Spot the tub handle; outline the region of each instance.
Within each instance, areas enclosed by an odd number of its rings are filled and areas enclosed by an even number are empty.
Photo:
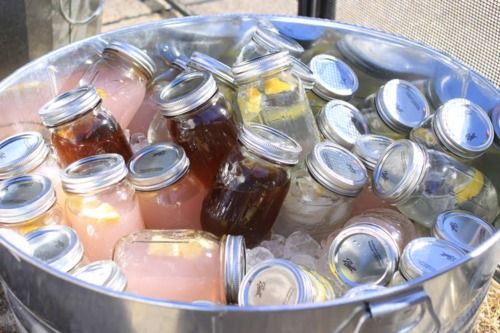
[[[99,0],[99,3],[94,12],[85,18],[81,20],[76,20],[70,17],[67,12],[63,9],[64,5],[63,4],[63,0],[59,0],[59,9],[61,14],[65,20],[69,23],[73,25],[84,25],[90,23],[102,14],[104,5],[105,4],[105,0]]]

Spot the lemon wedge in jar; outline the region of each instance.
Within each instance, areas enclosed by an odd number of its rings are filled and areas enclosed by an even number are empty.
[[[202,256],[206,252],[202,244],[198,242],[190,241],[178,241],[176,242],[170,239],[166,239],[161,236],[152,236],[152,243],[148,245],[147,254],[151,255],[169,257],[177,257],[187,259],[193,259]]]
[[[455,196],[459,204],[463,203],[470,200],[478,195],[481,191],[484,185],[484,178],[483,174],[479,171],[475,170],[473,178],[466,185],[455,188]]]
[[[93,197],[88,198],[74,197],[69,200],[70,209],[75,212],[81,217],[91,219],[97,222],[118,222],[121,217],[119,213],[108,203],[102,202]]]
[[[294,86],[277,78],[273,78],[266,80],[264,86],[264,91],[266,95],[272,95],[290,91],[293,90]]]

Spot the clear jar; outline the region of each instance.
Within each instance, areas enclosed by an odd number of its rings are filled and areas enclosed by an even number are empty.
[[[65,209],[65,215],[69,223],[76,231],[84,247],[86,257],[91,261],[111,259],[114,244],[123,236],[136,231],[144,229],[144,225],[133,186],[126,180],[127,168],[122,157],[117,154],[102,154],[82,159],[68,166],[61,175],[63,187],[67,194]]]
[[[410,139],[430,149],[438,150],[446,153],[466,163],[481,156],[493,143],[494,135],[493,127],[487,113],[477,105],[465,99],[457,98],[447,102],[439,108],[436,112],[425,119],[419,126],[410,132]]]
[[[233,71],[236,81],[239,85],[237,95],[238,111],[244,123],[260,123],[274,128],[286,134],[299,142],[303,149],[301,159],[305,158],[306,154],[311,151],[316,143],[320,141],[320,135],[301,82],[293,73],[291,69],[291,60],[286,51],[265,55],[260,58],[233,66]]]
[[[65,224],[62,211],[56,203],[56,194],[48,177],[37,175],[27,175],[10,178],[0,183],[0,227],[13,230],[23,235],[45,226],[54,225]]]
[[[318,303],[334,299],[335,295],[333,287],[327,278],[317,272],[283,259],[272,259],[260,263],[253,267],[245,276],[241,284],[238,300],[239,306],[253,306],[286,305],[312,303]]]
[[[315,84],[309,97],[309,103],[314,115],[318,114],[328,102],[334,99],[338,99],[347,101],[350,100],[357,90],[359,85],[358,79],[354,71],[345,63],[339,59],[333,56],[325,54],[321,54],[311,58],[310,66],[315,78]]]
[[[72,275],[76,278],[91,284],[109,289],[113,291],[121,292],[125,291],[127,284],[127,279],[118,265],[114,261],[108,260],[99,261],[93,262],[76,270]]]
[[[51,143],[60,164],[64,167],[84,157],[105,153],[119,153],[127,162],[133,154],[123,130],[110,113],[102,107],[101,99],[93,87],[85,86],[70,91],[56,97],[45,105],[39,112],[43,123],[51,131]]]
[[[253,247],[265,238],[270,231],[276,219],[290,187],[290,167],[297,164],[301,149],[299,144],[284,134],[269,127],[262,125],[253,124],[248,127],[243,127],[240,132],[239,139],[241,144],[234,148],[221,166],[215,182],[204,200],[201,218],[202,228],[217,235],[230,234],[236,234],[243,235],[248,246]]]
[[[325,139],[332,141],[350,150],[352,149],[355,144],[357,139],[363,135],[368,134],[368,127],[363,117],[357,108],[347,102],[339,100],[332,100],[325,105],[316,118],[320,132]]]
[[[306,168],[296,168],[292,173],[292,179],[290,189],[281,209],[273,228],[276,233],[287,236],[298,230],[304,231],[318,240],[322,240],[335,230],[341,227],[350,217],[353,202],[367,181],[366,169],[358,159],[346,149],[330,142],[323,142],[316,145],[306,161]]]
[[[361,110],[368,124],[371,133],[386,136],[395,139],[400,139],[405,137],[410,133],[411,129],[418,127],[421,122],[430,115],[430,110],[427,101],[422,93],[413,85],[409,82],[397,79],[394,79],[381,86],[377,92],[367,97]]]
[[[233,303],[237,302],[238,289],[245,272],[245,246],[243,236],[224,236],[220,239],[207,232],[188,230],[148,230],[131,234],[123,238],[116,244],[113,259],[121,268],[128,280],[127,291],[145,296],[164,299],[172,301],[207,301],[219,304]]]
[[[102,57],[91,66],[85,73],[79,82],[81,86],[91,85],[96,87],[99,94],[103,100],[103,106],[112,113],[122,128],[127,128],[135,114],[143,102],[146,92],[146,88],[153,78],[155,70],[155,66],[153,60],[144,52],[138,48],[125,42],[113,41],[103,50]]]
[[[409,140],[398,140],[388,148],[374,171],[373,184],[375,193],[381,198],[396,206],[401,212],[414,221],[430,228],[434,223],[438,215],[445,210],[456,209],[462,209],[470,212],[490,222],[495,218],[498,212],[498,202],[496,190],[489,180],[478,170],[462,163],[439,151],[429,150]]]
[[[163,119],[160,123],[151,123],[148,140],[154,143],[163,142],[166,136],[179,145],[184,149],[191,163],[191,169],[207,188],[211,186],[222,162],[237,142],[237,130],[233,116],[228,110],[227,102],[217,88],[216,83],[211,74],[206,72],[189,72],[179,76],[162,91],[158,103]]]
[[[132,158],[129,164],[129,173],[128,178],[135,188],[144,222],[147,229],[201,229],[200,219],[202,203],[207,191],[203,184],[190,170],[190,162],[181,146],[174,144],[165,143],[148,146],[137,152]]]

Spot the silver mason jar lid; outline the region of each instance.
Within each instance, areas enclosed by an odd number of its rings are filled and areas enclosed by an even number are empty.
[[[403,80],[394,79],[381,86],[376,94],[375,101],[375,107],[380,117],[386,125],[396,132],[406,134],[419,125],[424,119],[430,115],[430,110],[425,96],[411,83]]]
[[[242,145],[255,154],[272,162],[287,165],[296,165],[299,161],[299,156],[302,150],[300,144],[290,137],[283,133],[269,126],[253,123],[241,127],[238,138]]]
[[[47,177],[38,175],[26,175],[7,179],[0,183],[0,223],[11,224],[21,223],[32,219],[45,213],[52,207],[56,200],[56,195],[51,182]]]
[[[496,230],[493,226],[480,218],[466,211],[460,210],[450,210],[439,214],[433,227],[432,231],[432,235],[437,238],[449,241],[460,247],[464,251],[469,252],[481,244],[495,234]]]
[[[93,86],[82,86],[61,94],[57,96],[47,103],[39,110],[39,114],[43,123],[47,127],[54,127],[73,120],[88,112],[97,106],[103,101]]]
[[[153,78],[156,69],[154,62],[148,54],[140,49],[128,43],[120,41],[112,41],[105,49],[104,47],[103,53],[114,53],[120,56],[125,57],[132,61],[150,80]]]
[[[218,90],[216,83],[211,74],[207,72],[186,72],[179,75],[162,90],[158,95],[159,99],[157,101],[158,105],[163,116],[168,117],[173,117],[181,115],[194,110],[201,106],[211,99],[216,94]]]
[[[350,99],[357,90],[359,85],[358,79],[354,71],[343,61],[333,56],[325,54],[321,54],[311,58],[310,66],[315,78],[315,84],[313,88],[313,92],[324,100],[331,100],[337,98],[346,100]]]
[[[352,149],[352,151],[364,164],[366,168],[373,171],[375,169],[376,165],[380,159],[383,155],[388,146],[389,146],[395,141],[390,138],[384,136],[367,134],[358,137]]]
[[[49,265],[63,272],[68,272],[75,267],[83,259],[84,251],[81,243],[75,230],[67,226],[58,225],[40,228],[26,235],[26,238],[33,250],[33,256],[43,261]]]
[[[0,142],[0,179],[4,179],[18,175],[29,173],[43,163],[49,154],[49,148],[46,144],[41,134],[37,132],[22,132],[9,137],[1,141]]]
[[[341,100],[332,100],[325,105],[317,117],[318,126],[321,132],[326,138],[339,144],[344,147],[351,149],[354,145],[357,139],[361,136],[369,133],[368,126],[362,115],[356,107],[349,103]]]
[[[491,119],[495,134],[494,141],[496,145],[500,146],[500,105],[491,111]]]
[[[313,89],[315,81],[314,75],[310,68],[308,66],[298,59],[294,57],[291,57],[292,67],[292,71],[296,76],[300,78],[303,84],[304,89],[310,90]]]
[[[452,265],[466,255],[464,251],[454,244],[448,241],[429,237],[413,239],[405,248],[401,257],[399,269],[404,278],[408,280],[414,279],[423,276],[440,272]]]
[[[278,32],[262,26],[260,26],[253,32],[252,38],[257,44],[262,46],[267,50],[285,50],[289,52],[289,54],[295,57],[299,57],[304,51],[304,48],[297,42],[293,39],[286,36]]]
[[[119,267],[114,261],[108,260],[104,260],[102,261],[97,261],[80,268],[73,273],[73,276],[88,283],[107,288],[111,290],[120,292],[125,290],[127,283],[126,277]]]
[[[328,259],[332,272],[338,278],[341,283],[350,287],[355,287],[359,285],[369,283],[385,285],[389,282],[396,269],[400,253],[397,244],[385,230],[377,225],[368,223],[361,223],[344,228],[334,239],[329,249]]]
[[[310,174],[316,181],[331,191],[346,196],[356,196],[364,187],[368,179],[367,173],[366,169],[360,160],[348,150],[336,144],[326,141],[318,143],[314,146],[313,150],[307,157],[306,164]]]
[[[198,71],[208,71],[213,75],[215,80],[221,81],[225,84],[230,86],[234,88],[236,87],[234,79],[231,68],[218,60],[203,53],[195,51],[192,54],[186,66],[194,69]]]
[[[299,304],[313,302],[313,287],[307,276],[299,266],[287,260],[281,259],[270,259],[253,266],[245,276],[241,284],[238,300],[239,306],[258,306]]]
[[[387,289],[386,287],[380,285],[367,283],[369,284],[358,285],[360,286],[358,286],[350,289],[342,296],[345,298],[356,298],[363,297],[372,296],[381,292]]]
[[[128,179],[134,186],[136,190],[143,191],[154,191],[172,185],[184,176],[189,169],[189,160],[183,148],[173,143],[161,143],[146,147],[136,152],[129,162],[129,168]]]
[[[396,141],[388,147],[374,170],[373,181],[373,189],[376,195],[383,199],[393,203],[401,202],[408,198],[420,182],[424,173],[428,158],[426,151],[419,145],[409,140],[404,139]]]
[[[224,235],[221,240],[221,244],[224,257],[224,284],[226,297],[226,301],[231,304],[238,302],[238,295],[241,282],[246,272],[246,251],[245,242],[243,236]]]
[[[447,102],[437,110],[432,120],[435,132],[441,143],[452,153],[462,158],[470,159],[477,158],[489,148],[493,142],[495,136],[493,126],[488,115],[482,108],[466,99],[458,98]]]
[[[244,61],[233,66],[232,69],[233,75],[237,84],[242,84],[250,81],[259,79],[263,76],[268,76],[290,68],[292,60],[287,51],[280,51],[261,56],[248,61]]]
[[[128,172],[125,162],[122,156],[118,154],[111,153],[109,154],[104,154],[87,157],[74,162],[65,168],[61,174],[61,178],[63,190],[70,193],[84,194],[101,190],[118,183],[126,177]]]

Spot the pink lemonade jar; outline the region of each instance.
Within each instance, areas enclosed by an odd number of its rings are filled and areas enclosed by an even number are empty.
[[[220,304],[237,303],[239,287],[241,281],[245,273],[245,247],[243,237],[226,235],[219,239],[214,235],[203,231],[185,230],[147,230],[134,233],[121,239],[117,244],[114,251],[113,259],[121,268],[128,280],[127,291],[145,296],[175,301],[183,301],[187,302],[204,301]]]
[[[84,247],[86,257],[91,261],[111,259],[114,245],[120,238],[133,232],[144,229],[144,224],[140,212],[138,203],[133,186],[127,181],[126,177],[128,170],[122,157],[117,154],[103,154],[84,158],[69,165],[61,174],[63,187],[67,194],[65,208],[65,214],[69,224],[75,229]]]
[[[80,81],[80,86],[91,85],[95,86],[99,94],[103,100],[103,106],[111,112],[123,128],[127,128],[135,114],[143,102],[146,92],[147,86],[154,76],[155,68],[153,60],[144,52],[140,49],[130,44],[123,42],[113,41],[103,50],[102,57],[91,66],[85,73]]]
[[[200,219],[202,204],[207,191],[203,184],[193,173],[189,171],[190,162],[181,146],[171,143],[162,143],[146,147],[136,153],[129,163],[129,173],[128,178],[135,188],[144,222],[147,229],[201,229]]]

